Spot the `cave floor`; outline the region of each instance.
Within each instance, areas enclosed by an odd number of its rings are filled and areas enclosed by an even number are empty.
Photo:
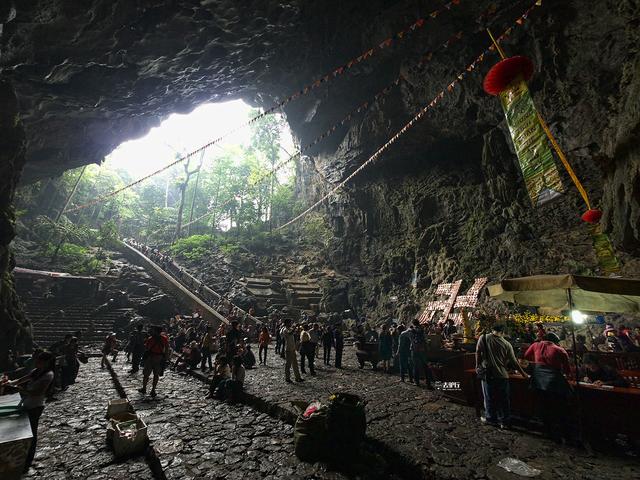
[[[345,469],[301,462],[294,456],[292,426],[246,405],[232,405],[205,399],[207,387],[196,378],[168,371],[161,380],[156,400],[144,397],[136,391],[141,381],[141,374],[128,374],[129,365],[120,361],[113,366],[127,395],[142,418],[147,422],[149,435],[165,475],[170,479],[212,478],[239,479],[341,479],[345,478],[506,479],[521,478],[496,466],[505,457],[517,458],[542,471],[538,479],[564,478],[577,479],[640,478],[640,469],[635,458],[604,455],[589,456],[586,452],[568,447],[561,447],[536,435],[518,431],[503,431],[479,425],[473,409],[448,402],[442,394],[399,382],[398,377],[368,370],[358,370],[352,348],[346,347],[343,370],[322,366],[322,358],[317,361],[317,375],[300,384],[284,383],[283,361],[270,350],[269,365],[247,371],[246,388],[251,396],[290,410],[291,400],[325,399],[330,393],[340,389],[360,394],[367,400],[368,437],[381,448],[376,454],[384,460],[389,453],[409,460],[414,466],[412,471],[389,475],[389,468],[373,456],[367,464]],[[142,456],[117,464],[105,443],[105,413],[108,399],[118,398],[109,374],[99,368],[99,359],[91,359],[81,370],[77,383],[57,396],[58,400],[48,404],[42,417],[39,444],[34,467],[25,478],[134,479],[152,478],[151,470]]]
[[[284,380],[284,362],[270,347],[268,365],[247,371],[246,389],[250,394],[290,409],[290,401],[326,400],[329,395],[338,390],[345,390],[362,396],[367,402],[367,435],[385,447],[418,465],[419,476],[426,479],[471,479],[475,478],[506,479],[523,478],[509,473],[496,465],[504,457],[517,458],[542,471],[538,479],[562,478],[575,479],[640,478],[640,467],[636,459],[628,456],[611,457],[610,454],[590,455],[585,451],[557,444],[534,433],[528,433],[521,430],[507,431],[480,425],[474,409],[451,402],[440,392],[400,382],[399,376],[375,371],[366,366],[364,370],[359,370],[353,347],[345,346],[342,370],[323,365],[322,355],[315,361],[317,377],[306,375],[304,383],[287,384]]]

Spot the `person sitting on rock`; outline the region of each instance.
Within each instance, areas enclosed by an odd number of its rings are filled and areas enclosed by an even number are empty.
[[[256,364],[256,359],[251,347],[248,343],[247,339],[244,339],[242,343],[243,347],[243,352],[241,356],[241,361],[245,368],[250,369],[254,368]]]
[[[231,371],[226,357],[222,355],[217,355],[214,364],[214,374],[210,382],[209,389],[209,393],[206,398],[214,398],[214,393],[218,385],[223,381],[227,379],[231,378]]]

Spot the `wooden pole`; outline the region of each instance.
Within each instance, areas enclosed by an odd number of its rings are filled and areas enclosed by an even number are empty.
[[[76,191],[86,169],[86,164],[80,172],[76,180],[72,189],[68,195],[64,204],[63,208],[60,210],[55,219],[55,223],[57,224],[65,210],[66,210],[72,198]]]

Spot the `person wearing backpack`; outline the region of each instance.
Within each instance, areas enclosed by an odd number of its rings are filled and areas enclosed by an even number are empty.
[[[411,328],[411,354],[414,370],[414,379],[416,386],[420,386],[420,380],[422,372],[424,371],[427,389],[433,389],[432,383],[433,375],[428,365],[426,352],[427,346],[425,333],[418,319],[414,319]]]
[[[480,418],[482,423],[497,426],[504,429],[509,427],[510,415],[509,372],[510,368],[518,370],[523,377],[529,378],[517,360],[512,346],[504,337],[504,325],[498,323],[492,327],[492,333],[484,334],[478,340],[476,350],[476,374],[481,381],[484,400],[485,416]]]
[[[145,340],[145,346],[143,376],[143,385],[138,391],[146,396],[146,389],[150,375],[153,373],[152,389],[150,393],[151,397],[156,397],[156,389],[160,376],[163,374],[165,363],[168,359],[170,354],[169,341],[167,336],[163,334],[161,326],[153,326],[151,332],[151,336]]]

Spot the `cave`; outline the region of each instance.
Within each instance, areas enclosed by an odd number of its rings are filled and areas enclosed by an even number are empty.
[[[17,228],[16,193],[19,188],[45,184],[70,170],[100,163],[123,142],[140,138],[175,113],[186,114],[205,104],[241,100],[262,112],[282,114],[300,154],[295,157],[295,200],[301,205],[295,215],[309,207],[326,222],[329,234],[311,261],[295,249],[281,253],[302,277],[310,270],[330,269],[335,275],[324,282],[319,308],[329,312],[352,312],[381,321],[392,311],[410,318],[420,313],[439,285],[462,279],[465,290],[480,276],[491,280],[547,274],[606,275],[592,246],[592,231],[581,218],[587,208],[569,173],[555,160],[565,192],[558,199],[540,206],[532,206],[500,101],[483,90],[483,79],[501,57],[487,30],[496,36],[506,56],[527,55],[535,67],[528,85],[536,108],[565,153],[590,197],[591,207],[603,212],[599,225],[610,241],[619,264],[616,276],[640,279],[640,27],[640,5],[634,0],[454,1],[278,1],[180,0],[140,1],[6,0],[0,6],[0,366],[6,367],[11,350],[31,349],[32,327],[14,283],[16,260],[11,243],[24,233]],[[427,478],[428,474],[404,471],[398,478]],[[368,167],[342,184],[365,161]],[[430,478],[445,478],[443,469]],[[638,326],[637,318],[624,320]],[[393,143],[376,154],[392,138]]]

